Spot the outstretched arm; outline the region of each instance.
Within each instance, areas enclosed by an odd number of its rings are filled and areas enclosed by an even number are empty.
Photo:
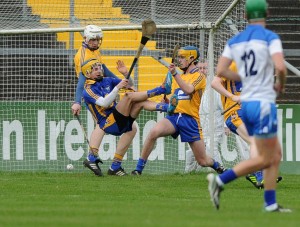
[[[102,64],[102,65],[104,72],[105,77],[118,78],[115,74],[110,71],[105,64]]]
[[[113,103],[117,96],[120,89],[127,86],[128,82],[128,80],[127,79],[123,79],[118,85],[114,87],[114,88],[109,94],[104,97],[100,97],[96,100],[96,104],[105,108],[107,108]]]
[[[117,70],[126,78],[128,74],[129,73],[127,68],[122,60],[119,60],[116,62],[117,66]],[[129,80],[128,87],[132,87],[133,86],[133,82],[131,78],[129,78]]]
[[[79,115],[81,110],[81,104],[82,94],[84,87],[84,86],[86,79],[82,73],[80,73],[76,88],[75,99],[73,104],[71,108],[74,115]]]

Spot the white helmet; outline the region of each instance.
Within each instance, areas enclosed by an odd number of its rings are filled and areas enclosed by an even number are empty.
[[[87,42],[91,39],[98,39],[96,38],[102,39],[103,37],[102,29],[99,27],[95,25],[89,25],[85,27],[84,33],[84,37],[85,37]]]

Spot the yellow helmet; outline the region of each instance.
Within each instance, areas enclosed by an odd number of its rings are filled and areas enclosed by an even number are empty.
[[[81,71],[86,78],[89,78],[88,74],[90,74],[91,73],[94,66],[99,65],[101,66],[101,77],[103,77],[103,71],[102,64],[98,61],[100,60],[96,59],[92,58],[93,59],[89,59],[86,61],[81,65]]]
[[[194,57],[194,60],[196,60],[200,57],[200,53],[198,49],[194,46],[187,46],[180,48],[178,52],[178,56],[182,56],[187,60],[191,59],[190,58],[190,57]]]

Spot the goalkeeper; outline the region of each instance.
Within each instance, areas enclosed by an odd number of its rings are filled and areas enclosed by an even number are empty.
[[[184,72],[181,76],[176,71],[176,66],[172,63],[169,67],[169,71],[173,76],[172,91],[173,95],[171,97],[168,111],[169,115],[157,123],[150,131],[144,143],[141,155],[137,163],[135,170],[132,171],[132,175],[141,175],[148,158],[154,147],[156,140],[160,137],[171,135],[175,140],[180,134],[182,142],[188,142],[192,150],[197,161],[201,166],[210,167],[219,173],[224,172],[224,167],[222,165],[206,155],[204,142],[203,141],[202,132],[200,124],[199,113],[198,114],[201,98],[206,85],[206,79],[204,75],[199,73],[199,71],[196,65],[200,56],[198,48],[191,46],[186,46],[178,50],[178,60],[180,69]]]
[[[101,67],[104,66],[96,59],[90,59],[83,63],[81,70],[83,75],[87,78],[85,87],[83,93],[83,97],[93,117],[99,126],[98,127],[106,133],[117,136],[121,136],[117,145],[117,148],[111,166],[108,171],[108,175],[124,176],[126,173],[121,165],[123,158],[137,131],[137,126],[134,122],[142,109],[153,111],[167,111],[168,104],[160,104],[146,100],[151,97],[167,93],[169,93],[169,89],[164,86],[160,86],[151,90],[143,92],[131,92],[125,93],[124,97],[117,103],[116,98],[120,89],[124,88],[128,88],[132,86],[131,80],[125,79],[121,80],[117,78],[108,77],[104,77],[105,70]],[[98,176],[103,176],[102,172],[98,164],[101,162],[98,156],[99,140],[97,137],[91,137],[90,142],[90,151],[87,159],[82,163]],[[122,61],[118,65],[118,71],[127,76],[128,71]]]
[[[236,105],[235,103],[239,102],[239,97],[242,89],[242,85],[241,81],[235,81],[227,79],[223,77],[219,77],[215,76],[213,80],[211,85],[215,90],[221,94],[222,104],[224,110],[228,109],[233,106],[235,106],[231,109],[224,113],[224,120],[226,124],[230,131],[240,136],[250,147],[250,158],[257,156],[257,151],[255,146],[253,142],[250,140],[254,138],[249,137],[247,130],[242,120],[242,113],[240,104]],[[261,170],[247,175],[246,179],[252,183],[256,188],[260,189],[264,187],[263,180],[263,175]],[[237,73],[237,70],[235,62],[232,62],[229,69]],[[279,176],[277,179],[277,182],[281,181],[282,177]]]

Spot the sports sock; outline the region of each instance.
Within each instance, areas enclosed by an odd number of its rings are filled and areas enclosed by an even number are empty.
[[[158,87],[157,87],[151,90],[149,90],[148,89],[147,94],[150,99],[151,97],[163,94],[165,94],[166,90],[164,87],[160,86]]]
[[[92,162],[95,162],[98,158],[99,160],[99,157],[94,155],[90,153],[87,157],[88,160]]]
[[[138,163],[137,161],[136,169],[137,171],[142,172],[144,168],[147,161],[148,160],[141,159],[143,158],[139,158]]]
[[[111,165],[111,169],[114,171],[120,168],[121,167],[122,159],[123,161],[123,156],[119,154],[115,153],[114,156],[113,161]]]
[[[237,177],[236,173],[231,169],[228,169],[228,170],[219,175],[220,180],[225,184],[226,184],[236,179]]]
[[[111,167],[111,169],[115,171],[116,170],[120,168],[121,166],[121,162],[119,161],[113,161]]]
[[[213,159],[213,163],[214,162],[212,167],[215,171],[220,165],[221,164]]]
[[[265,190],[264,193],[265,207],[272,206],[270,205],[276,204],[276,191],[274,190]]]
[[[156,111],[167,112],[168,106],[168,104],[164,103],[158,103],[156,106]]]

